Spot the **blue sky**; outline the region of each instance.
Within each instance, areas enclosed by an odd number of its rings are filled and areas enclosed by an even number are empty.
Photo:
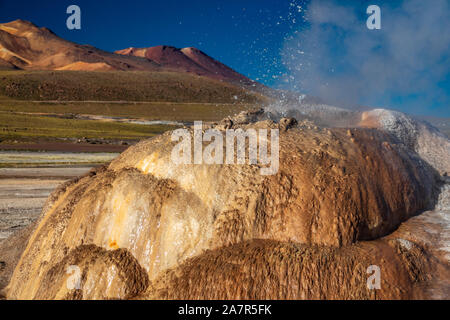
[[[40,26],[46,26],[63,38],[79,43],[92,45],[108,51],[122,49],[130,46],[145,47],[163,44],[179,47],[194,46],[242,73],[269,86],[294,90],[320,96],[329,102],[344,106],[365,105],[375,107],[387,107],[415,114],[450,117],[450,54],[449,5],[447,0],[434,0],[432,7],[430,2],[417,0],[390,1],[262,0],[239,0],[142,1],[130,0],[126,1],[42,0],[38,1],[0,0],[0,22],[22,19],[29,20]],[[369,4],[378,4],[382,11],[382,30],[369,30],[365,27],[366,9]],[[66,7],[71,4],[80,5],[82,13],[82,29],[70,31],[66,27]]]
[[[229,0],[224,1],[204,0],[176,1],[172,0],[154,1],[150,0],[142,1],[131,0],[125,1],[112,0],[108,1],[59,0],[55,1],[42,0],[38,1],[17,1],[0,0],[0,21],[4,22],[20,18],[31,21],[40,26],[46,26],[63,38],[79,43],[92,45],[105,50],[112,51],[132,46],[145,47],[164,44],[179,47],[195,46],[210,55],[240,72],[253,78],[267,79],[266,84],[274,83],[271,73],[277,73],[280,66],[272,64],[278,58],[285,36],[290,30],[290,24],[277,25],[280,16],[287,15],[290,1],[258,0],[249,1]],[[65,22],[67,17],[66,9],[69,4],[78,4],[82,12],[82,30],[71,31],[66,28]]]

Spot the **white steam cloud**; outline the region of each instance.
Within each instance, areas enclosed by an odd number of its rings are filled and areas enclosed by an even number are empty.
[[[400,108],[403,112],[424,113],[431,108],[448,109],[449,102],[450,38],[450,1],[446,0],[423,1],[419,0],[360,2],[312,0],[305,10],[304,18],[309,27],[299,31],[285,43],[282,53],[283,62],[288,71],[283,80],[288,88],[322,98],[327,102],[349,107],[359,105],[364,105]],[[371,4],[379,5],[381,9],[381,30],[369,30],[366,26],[366,7]]]

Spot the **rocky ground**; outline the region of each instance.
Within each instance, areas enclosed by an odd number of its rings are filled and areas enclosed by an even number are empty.
[[[48,196],[57,186],[67,180],[85,173],[91,168],[80,167],[70,168],[65,167],[63,168],[0,168],[0,241],[5,239],[17,230],[27,226],[32,222],[37,219]]]
[[[45,168],[33,167],[26,168],[0,168],[0,289],[6,286],[11,276],[16,263],[24,249],[31,231],[34,227],[36,222],[49,195],[58,185],[77,176],[84,174],[90,170],[90,167],[49,167]]]

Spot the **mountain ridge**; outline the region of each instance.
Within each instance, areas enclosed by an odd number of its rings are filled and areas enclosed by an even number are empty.
[[[159,45],[157,46],[141,48],[131,47],[124,49],[115,51],[115,53],[123,55],[145,58],[171,70],[188,72],[221,80],[226,80],[250,84],[254,82],[247,77],[239,73],[217,60],[211,57],[202,51],[194,47],[177,48],[169,45]]]
[[[113,52],[105,51],[90,45],[83,45],[72,42],[58,36],[47,27],[39,27],[29,21],[19,19],[5,23],[0,23],[0,69],[46,70],[106,71],[167,71],[189,73],[218,80],[249,85],[255,84],[256,82],[209,56],[199,49],[192,47],[179,49],[172,46],[164,45],[145,48],[137,48],[131,47]]]

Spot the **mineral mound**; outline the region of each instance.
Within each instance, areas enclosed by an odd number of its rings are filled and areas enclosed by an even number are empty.
[[[366,128],[321,128],[286,119],[276,123],[270,120],[251,122],[246,115],[216,125],[216,128],[276,128],[280,130],[279,170],[275,175],[265,176],[260,174],[261,164],[186,164],[180,165],[171,161],[171,151],[175,145],[169,132],[131,147],[109,164],[60,187],[51,195],[14,271],[6,293],[9,299],[155,299],[212,299],[347,299],[420,298],[427,297],[427,286],[432,282],[431,271],[448,272],[448,266],[442,266],[421,241],[403,239],[411,233],[395,231],[402,222],[434,206],[439,177],[438,173],[415,153],[387,132]],[[377,265],[383,270],[380,290],[367,288],[367,267]],[[68,287],[67,282],[72,275],[65,270],[72,265],[78,266],[81,273],[80,289]]]
[[[426,250],[419,244],[411,244],[407,250],[390,235],[402,222],[434,205],[438,173],[390,134],[374,129],[333,129],[299,124],[292,119],[283,119],[278,123],[268,120],[252,122],[245,114],[219,124],[216,128],[275,128],[280,130],[280,146],[279,169],[275,175],[260,175],[260,164],[186,164],[180,165],[171,161],[171,152],[176,143],[172,141],[170,132],[142,142],[130,148],[109,164],[59,187],[49,198],[15,269],[5,295],[11,299],[45,299],[222,298],[231,299],[400,298],[423,297],[423,283],[429,280],[429,270],[434,267]],[[381,290],[368,290],[366,269],[371,265],[379,265],[384,271]],[[66,270],[75,264],[81,273],[79,289],[66,286],[72,275]]]

